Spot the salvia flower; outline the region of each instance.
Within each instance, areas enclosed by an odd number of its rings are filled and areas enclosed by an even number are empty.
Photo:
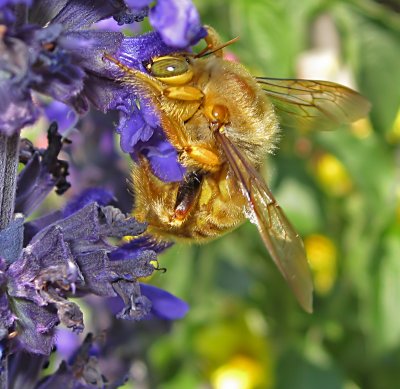
[[[142,63],[154,57],[188,49],[207,33],[201,25],[198,14],[191,1],[159,0],[150,11],[150,21],[157,32],[131,38],[116,32],[97,30],[88,30],[93,24],[112,16],[120,23],[131,23],[142,19],[136,15],[147,15],[150,1],[127,1],[74,0],[55,2],[44,0],[35,0],[29,8],[25,7],[28,23],[21,23],[16,16],[6,17],[13,11],[12,2],[8,2],[0,8],[0,14],[5,24],[1,33],[0,55],[0,70],[3,75],[0,79],[0,110],[4,113],[0,119],[0,130],[8,135],[36,121],[40,112],[32,97],[32,91],[40,92],[69,105],[80,114],[86,113],[90,105],[104,112],[114,109],[121,111],[121,118],[118,126],[123,150],[130,153],[134,160],[139,154],[147,157],[155,174],[165,182],[182,180],[184,169],[178,162],[176,151],[167,140],[155,112],[149,113],[150,107],[144,108],[147,102],[141,99],[141,91],[127,88],[115,82],[116,74],[102,59],[104,52],[113,55],[134,68],[145,71]]]
[[[63,361],[56,372],[52,375],[44,378],[35,389],[51,389],[56,387],[68,389],[86,389],[105,388],[110,389],[117,388],[123,385],[127,379],[127,377],[123,376],[116,381],[109,383],[101,373],[99,361],[94,352],[95,345],[92,343],[96,340],[90,333],[71,359],[67,362]]]
[[[127,234],[137,235],[145,231],[145,226],[126,216],[111,206],[102,207],[95,202],[91,202],[78,211],[49,225],[38,232],[18,254],[16,249],[21,246],[24,238],[21,219],[17,219],[5,230],[1,231],[1,240],[6,243],[14,242],[15,249],[12,253],[2,252],[0,261],[2,289],[4,294],[1,298],[2,304],[1,329],[3,334],[16,332],[15,342],[23,348],[31,352],[45,354],[50,352],[54,342],[54,329],[60,322],[78,332],[83,329],[83,316],[78,306],[68,300],[68,297],[94,294],[105,297],[120,296],[125,304],[118,317],[129,319],[139,319],[147,315],[152,307],[150,301],[141,295],[138,278],[148,276],[154,271],[154,267],[150,262],[156,260],[156,253],[147,250],[140,252],[133,258],[111,261],[108,254],[116,248],[106,241],[108,237],[121,237]]]
[[[121,89],[117,93],[110,108],[120,110],[120,120],[117,130],[121,137],[121,147],[124,152],[129,153],[134,161],[140,155],[145,157],[149,162],[154,174],[164,182],[181,181],[185,173],[185,169],[178,161],[177,152],[167,139],[162,129],[160,118],[160,113],[154,105],[150,103],[140,88],[136,89],[130,85],[120,84]],[[149,33],[134,37],[125,37],[120,46],[116,58],[126,65],[139,71],[146,72],[145,64],[155,57],[173,53],[190,51],[190,46],[196,43],[207,34],[201,25],[197,11],[190,1],[159,0],[149,12],[150,21],[157,32]],[[149,6],[150,1],[131,1],[129,5],[143,9]],[[110,70],[112,76],[118,79],[121,73]]]
[[[145,231],[147,226],[122,213],[118,208],[108,205],[115,200],[111,192],[93,187],[72,200],[62,209],[25,223],[22,213],[4,229],[0,233],[0,342],[11,337],[13,349],[21,349],[35,353],[48,355],[53,347],[56,326],[61,323],[79,333],[84,327],[82,312],[77,304],[68,300],[71,296],[80,297],[92,294],[104,297],[118,297],[115,303],[119,310],[117,317],[130,320],[137,320],[147,317],[151,314],[168,319],[180,318],[187,312],[187,305],[168,293],[148,286],[143,286],[145,293],[141,293],[139,280],[152,274],[155,269],[153,263],[157,263],[157,254],[166,248],[169,244],[159,244],[144,236],[120,247],[110,243],[109,238],[119,239],[125,236],[138,236]],[[48,133],[49,144],[46,150],[37,150],[28,142],[21,149],[21,157],[27,164],[19,175],[16,202],[17,210],[28,216],[40,203],[55,186],[62,194],[68,187],[65,174],[68,170],[66,162],[57,159],[63,143],[55,124],[51,124]]]
[[[153,7],[149,11],[149,5],[154,2],[150,0],[127,0],[126,2],[132,9],[137,20],[149,15],[150,22],[155,31],[159,32],[164,42],[172,47],[181,48],[185,48],[195,43],[205,35],[205,31],[200,22],[200,18],[197,10],[190,0],[158,0]]]
[[[1,131],[7,135],[11,135],[26,125],[34,123],[40,113],[33,101],[33,91],[40,92],[60,101],[74,105],[76,98],[83,89],[87,68],[95,68],[95,50],[114,52],[122,40],[122,35],[118,33],[84,30],[92,24],[117,12],[124,6],[123,2],[79,1],[75,0],[54,2],[46,0],[35,0],[30,8],[26,4],[18,4],[18,13],[10,1],[0,6],[0,18],[2,26],[0,33],[0,110],[2,114],[0,120]],[[82,52],[90,51],[92,56],[83,56]]]
[[[145,63],[157,56],[189,51],[206,33],[200,22],[197,12],[190,0],[129,1],[119,0],[3,0],[0,4],[0,139],[10,143],[0,162],[13,160],[14,167],[3,170],[13,174],[12,187],[17,186],[15,197],[7,196],[7,206],[0,209],[7,217],[1,225],[0,236],[0,359],[9,354],[16,356],[31,355],[38,361],[50,354],[56,344],[56,328],[61,324],[77,333],[84,330],[84,317],[76,298],[93,295],[105,298],[107,305],[117,318],[133,321],[156,316],[162,321],[182,318],[188,309],[188,305],[167,292],[139,282],[158,269],[157,254],[169,246],[155,241],[145,233],[146,226],[120,210],[112,193],[98,188],[88,189],[59,209],[35,218],[31,217],[53,189],[61,195],[69,188],[69,164],[58,157],[62,147],[68,142],[66,133],[78,124],[78,115],[83,115],[92,107],[102,112],[117,111],[119,115],[118,131],[122,149],[136,161],[146,157],[155,175],[166,182],[182,180],[184,169],[177,160],[177,153],[164,134],[158,110],[143,90],[119,81],[122,72],[104,57],[111,57],[141,72],[146,72]],[[74,388],[117,387],[119,383],[107,385],[98,367],[97,361],[90,356],[88,342],[82,359],[76,358],[70,363],[63,363],[57,373],[32,387],[46,388],[57,385]],[[48,134],[49,146],[45,149],[36,149],[30,141],[20,140],[20,161],[25,165],[17,177],[18,137],[22,128],[35,122],[44,111],[49,120],[60,120],[58,112],[68,112],[69,118],[63,125],[64,137],[58,133],[57,125],[51,125]],[[96,28],[98,22],[113,18],[119,24],[141,22],[147,16],[155,31],[128,38],[119,31]],[[136,236],[134,241],[120,245],[123,236]]]
[[[142,92],[139,88],[121,83],[110,108],[117,109],[120,113],[120,119],[117,130],[121,137],[121,149],[125,152],[130,154],[134,161],[141,155],[147,158],[154,173],[157,177],[166,182],[181,181],[186,169],[179,163],[176,150],[168,141],[162,128],[159,108],[154,106]],[[158,32],[152,32],[135,37],[125,37],[122,42],[116,58],[127,66],[142,72],[146,72],[145,66],[152,58],[182,51],[183,50],[166,45]],[[115,66],[110,64],[110,74],[117,80],[121,75],[120,71],[115,69]]]
[[[121,33],[97,30],[87,30],[95,23],[113,16],[120,24],[140,21],[144,17],[138,17],[123,0],[106,1],[94,0],[67,0],[61,1],[37,0],[35,1],[8,1],[0,3],[0,59],[0,110],[3,114],[0,123],[1,131],[9,135],[26,125],[34,123],[39,113],[32,99],[32,91],[43,93],[57,100],[71,104],[81,113],[88,109],[87,99],[96,107],[104,111],[108,109],[111,99],[109,94],[99,98],[95,96],[99,88],[91,91],[91,87],[96,80],[101,89],[103,85],[101,78],[104,74],[104,65],[101,59],[103,52],[115,53],[120,46],[123,37]],[[187,1],[178,6],[174,0],[158,2],[152,14],[162,37],[171,36],[168,32],[175,20],[169,18],[163,19],[164,12],[157,11],[160,7],[164,9],[167,3],[177,10],[183,7],[185,12],[196,17],[185,22],[184,26],[180,27],[180,36],[168,42],[175,47],[186,47],[204,34],[196,11],[191,3]],[[18,14],[14,10],[15,3],[19,5]],[[139,7],[146,9],[142,3],[138,2]]]

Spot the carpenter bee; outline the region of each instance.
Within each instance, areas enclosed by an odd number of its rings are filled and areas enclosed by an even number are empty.
[[[276,148],[280,124],[307,129],[323,130],[354,121],[366,115],[369,109],[369,102],[355,91],[333,82],[289,79],[255,78],[241,64],[223,59],[223,47],[218,34],[209,26],[205,40],[207,47],[198,54],[180,52],[151,59],[146,66],[146,73],[130,68],[105,53],[105,58],[114,63],[123,71],[122,82],[140,90],[157,110],[164,131],[168,140],[177,150],[179,161],[187,170],[182,182],[165,183],[154,175],[147,160],[143,156],[134,167],[132,174],[134,185],[135,205],[133,214],[137,219],[148,223],[148,232],[158,239],[194,242],[205,242],[216,238],[240,225],[247,218],[257,226],[264,244],[303,308],[308,312],[312,312],[312,298],[313,284],[302,241],[278,204],[259,172],[266,155]]]

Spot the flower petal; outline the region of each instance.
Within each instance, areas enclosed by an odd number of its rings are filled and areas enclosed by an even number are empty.
[[[17,39],[5,37],[3,44],[0,49],[0,67],[1,71],[0,82],[0,132],[9,136],[27,125],[33,124],[38,117],[39,112],[33,103],[28,86],[28,79],[29,65],[28,61],[30,56],[29,49],[23,42]]]
[[[80,210],[89,204],[95,202],[100,205],[103,206],[110,204],[115,198],[111,192],[102,188],[89,188],[80,194],[69,201],[65,207],[63,212],[63,216],[67,217]]]
[[[83,0],[68,0],[66,4],[55,17],[51,23],[60,23],[70,30],[76,30],[90,27],[93,23],[112,16],[113,14],[117,13],[126,8],[123,2],[113,1]]]
[[[196,43],[200,38],[204,36],[204,30],[200,22],[200,18],[197,10],[191,0],[158,0],[157,4],[151,9],[149,17],[151,24],[155,30],[159,32],[164,42],[171,47],[184,48]]]
[[[183,318],[186,314],[189,309],[189,307],[187,303],[164,290],[158,288],[154,286],[147,284],[140,284],[142,295],[147,297],[151,301],[152,305],[151,313],[158,317],[169,320],[175,320]]]

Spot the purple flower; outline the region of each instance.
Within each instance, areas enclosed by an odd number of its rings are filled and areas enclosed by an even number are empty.
[[[145,284],[141,284],[141,291],[142,295],[146,297],[150,300],[152,304],[150,313],[155,316],[163,319],[170,320],[175,320],[183,318],[187,312],[189,308],[187,303],[174,296],[168,292],[151,285]]]
[[[121,2],[102,2],[94,0],[86,1],[71,0],[64,2],[54,2],[47,0],[36,0],[30,9],[23,5],[19,7],[19,15],[24,16],[24,12],[29,23],[22,23],[25,17],[17,17],[10,1],[0,5],[0,19],[5,26],[0,37],[0,110],[2,114],[0,118],[0,130],[7,135],[11,135],[26,125],[34,123],[40,113],[32,98],[32,92],[37,91],[69,104],[78,106],[82,110],[78,97],[85,87],[86,71],[100,71],[104,68],[99,52],[113,52],[117,50],[122,40],[122,34],[118,33],[83,30],[98,21],[111,16],[126,6]]]
[[[59,322],[79,333],[83,328],[83,317],[78,305],[67,299],[72,296],[84,296],[90,294],[106,297],[118,296],[123,303],[118,317],[136,321],[148,315],[151,309],[151,301],[141,294],[138,279],[149,275],[155,270],[151,262],[156,260],[156,253],[145,239],[137,242],[135,247],[120,248],[109,242],[108,238],[120,238],[127,235],[136,236],[144,232],[147,226],[125,215],[119,209],[106,205],[115,198],[109,192],[101,189],[91,189],[75,198],[61,211],[56,211],[25,224],[21,215],[0,232],[0,341],[8,337],[11,332],[17,335],[10,343],[14,349],[21,348],[33,353],[49,354],[54,343],[55,329]],[[16,207],[27,214],[44,199],[52,186],[56,186],[59,182],[58,167],[60,163],[57,156],[61,148],[60,137],[55,126],[49,130],[49,147],[41,153],[28,147],[22,153],[28,159],[25,169],[20,173]]]
[[[157,177],[166,182],[181,181],[185,173],[185,169],[178,161],[177,151],[166,138],[153,107],[147,104],[141,104],[140,110],[136,105],[135,101],[131,101],[131,106],[125,106],[129,100],[125,100],[125,105],[120,112],[120,121],[117,130],[121,137],[121,149],[125,152],[130,154],[133,160],[137,161],[139,154],[147,158],[154,173]]]
[[[77,332],[83,330],[83,317],[78,305],[69,301],[67,297],[94,294],[105,297],[118,296],[125,302],[119,317],[138,320],[150,313],[151,303],[141,294],[137,279],[151,274],[155,269],[149,262],[156,260],[156,253],[145,249],[128,259],[112,260],[108,256],[116,247],[108,242],[107,237],[121,237],[127,234],[138,235],[144,231],[145,226],[124,215],[115,208],[109,206],[103,207],[92,201],[83,208],[67,217],[58,220],[39,231],[21,251],[17,253],[18,246],[12,252],[1,250],[0,262],[2,290],[7,290],[7,298],[2,293],[1,304],[0,332],[4,336],[11,331],[15,331],[17,335],[13,341],[14,347],[19,347],[34,353],[49,354],[54,343],[54,329],[60,322]],[[0,239],[7,243],[17,240],[19,248],[22,244],[24,231],[20,218],[0,233]]]
[[[189,310],[189,307],[187,303],[168,292],[164,290],[148,284],[140,283],[140,289],[142,296],[146,297],[152,304],[147,316],[143,319],[151,319],[155,317],[160,319],[169,320],[177,320],[183,318]],[[121,299],[113,298],[108,300],[108,305],[113,314],[116,314],[124,308]]]
[[[191,0],[158,0],[153,8],[149,11],[149,7],[153,1],[149,0],[126,0],[126,4],[130,7],[137,20],[134,21],[140,21],[149,13],[150,23],[154,30],[158,32],[166,44],[176,48],[185,48],[196,43],[207,34],[201,24],[199,15],[197,10]]]
[[[22,213],[28,217],[43,201],[52,190],[56,187],[56,194],[63,194],[70,186],[66,179],[68,172],[68,166],[67,162],[58,159],[58,155],[62,147],[62,140],[61,136],[58,132],[57,125],[53,122],[48,131],[48,146],[46,150],[35,150],[32,145],[28,143],[28,148],[24,151],[31,154],[24,168],[18,176],[15,211]]]
[[[53,100],[47,104],[43,104],[44,113],[47,118],[49,122],[57,122],[58,126],[58,131],[62,134],[66,133],[75,127],[78,121],[78,116],[76,112],[70,107],[64,103],[56,100]]]
[[[184,48],[197,42],[206,35],[205,31],[200,22],[200,18],[196,8],[190,0],[158,0],[154,8],[151,9],[150,16],[150,22],[154,29],[159,32],[164,42],[169,45],[180,48]]]
[[[147,96],[143,96],[143,92],[139,87],[123,84],[114,92],[112,103],[108,108],[118,110],[120,114],[120,120],[116,130],[121,136],[121,147],[123,151],[130,154],[133,160],[137,160],[140,155],[147,158],[154,174],[163,181],[167,182],[182,181],[186,169],[178,161],[177,152],[167,139],[161,125],[159,108],[150,102]],[[143,64],[148,62],[155,57],[190,50],[189,46],[184,50],[166,45],[158,33],[153,32],[134,37],[125,37],[122,42],[117,59],[128,66],[143,72],[147,72]],[[117,79],[121,76],[121,72],[113,64],[109,64],[110,77]],[[105,92],[99,91],[100,95]]]
[[[152,263],[157,260],[156,255],[170,245],[158,244],[148,237],[143,237],[120,247],[109,242],[108,238],[120,238],[127,235],[137,236],[145,231],[146,226],[123,214],[118,209],[108,205],[114,198],[111,193],[102,189],[90,189],[71,200],[62,211],[56,211],[25,224],[22,216],[18,217],[5,229],[0,232],[0,341],[7,338],[10,333],[17,334],[11,342],[12,350],[21,349],[34,353],[48,355],[54,344],[56,326],[61,323],[77,332],[84,328],[82,312],[77,304],[69,301],[69,297],[76,296],[80,297],[91,294],[104,297],[113,297],[119,301],[117,317],[130,320],[137,320],[147,317],[151,314],[170,319],[181,317],[187,310],[186,304],[166,292],[145,289],[150,298],[142,294],[138,279],[151,275],[155,268]],[[51,189],[66,178],[58,173],[60,162],[57,157],[61,148],[60,137],[55,126],[51,126],[49,132],[49,148],[41,152],[28,145],[22,150],[24,158],[28,159],[25,169],[20,173],[17,197],[17,210],[29,214],[45,197]]]
[[[94,341],[96,340],[90,333],[85,339],[83,343],[68,362],[62,362],[57,370],[53,375],[45,377],[35,389],[52,389],[57,387],[65,389],[84,389],[109,388],[116,388],[121,386],[126,382],[127,378],[126,376],[122,376],[116,381],[109,383],[101,373],[100,365],[97,357],[93,351],[95,348]]]
[[[63,2],[52,2],[48,0],[38,0],[26,9],[28,24],[21,24],[17,18],[2,17],[8,22],[0,47],[0,71],[7,76],[0,80],[0,111],[5,112],[0,118],[0,130],[8,136],[27,125],[34,123],[40,112],[32,97],[33,90],[43,93],[73,108],[72,125],[76,123],[76,113],[85,114],[91,105],[104,112],[114,109],[120,111],[120,121],[117,130],[121,135],[121,147],[135,160],[139,154],[147,158],[155,175],[166,182],[181,181],[186,170],[178,163],[176,150],[168,141],[161,127],[157,108],[149,105],[140,90],[136,90],[114,82],[118,75],[110,65],[101,59],[105,52],[135,68],[145,72],[142,62],[157,56],[189,50],[190,46],[206,35],[197,12],[191,1],[161,0],[150,10],[150,20],[157,32],[134,37],[123,38],[122,33],[87,29],[95,23],[113,16],[120,23],[130,23],[141,18],[136,15],[147,9],[151,2],[95,1],[70,0]],[[0,14],[13,14],[13,8],[9,2],[0,7]]]

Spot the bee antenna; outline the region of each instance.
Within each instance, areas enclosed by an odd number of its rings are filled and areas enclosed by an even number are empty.
[[[103,61],[107,60],[113,63],[126,72],[130,72],[133,70],[121,62],[107,53],[103,53],[102,61],[103,59]]]
[[[150,77],[149,75],[138,70],[127,66],[109,54],[105,52],[102,57],[102,61],[107,60],[115,64],[127,74],[126,80],[130,78],[135,79],[140,82],[142,87],[145,86],[151,87],[154,91],[158,93],[162,93],[162,88],[159,83],[154,77]]]
[[[236,37],[212,49],[212,51],[207,51],[211,48],[210,47],[206,47],[206,48],[196,55],[195,54],[194,58],[201,58],[214,53],[217,51],[222,49],[238,41],[239,40],[239,36]]]

